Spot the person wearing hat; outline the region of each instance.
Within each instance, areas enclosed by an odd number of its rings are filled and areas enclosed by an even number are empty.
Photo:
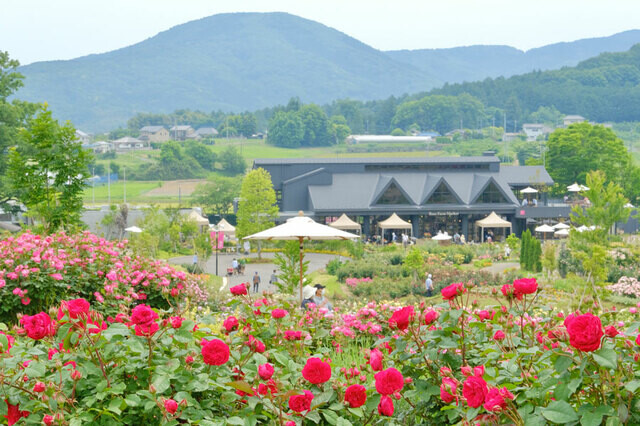
[[[315,294],[312,299],[318,308],[325,308],[332,311],[332,305],[328,300],[323,294],[325,286],[318,284],[314,285],[315,290]]]
[[[428,297],[432,297],[433,292],[433,288],[432,275],[430,274],[428,274],[426,279],[425,281],[425,285],[427,296]]]
[[[313,298],[316,292],[315,288],[309,285],[305,285],[302,290],[303,294],[303,300],[301,306],[302,308],[307,309],[307,305],[310,303],[314,303]]]

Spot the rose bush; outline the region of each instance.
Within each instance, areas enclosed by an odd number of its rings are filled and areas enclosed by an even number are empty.
[[[622,324],[617,311],[603,311],[563,313],[537,303],[541,288],[523,294],[522,300],[496,291],[496,305],[479,310],[472,306],[479,288],[471,283],[454,285],[443,304],[396,307],[372,303],[352,312],[332,312],[316,308],[302,312],[294,301],[268,295],[257,300],[250,294],[230,295],[225,311],[193,321],[184,318],[179,308],[158,309],[141,302],[130,309],[122,303],[118,315],[108,318],[95,311],[97,304],[72,299],[30,317],[0,334],[0,421],[36,424],[153,424],[250,425],[261,424],[296,425],[320,424],[341,425],[406,424],[640,424],[640,323],[634,319]],[[287,315],[272,312],[286,309]]]

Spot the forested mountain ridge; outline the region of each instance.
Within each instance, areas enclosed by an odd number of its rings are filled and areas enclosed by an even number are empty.
[[[60,118],[72,120],[76,126],[92,131],[109,129],[123,124],[138,111],[169,112],[179,108],[201,109],[207,111],[219,109],[238,111],[272,106],[296,96],[305,101],[324,103],[340,98],[372,99],[433,88],[438,82],[413,67],[395,62],[385,54],[338,31],[315,22],[284,13],[239,13],[216,15],[174,27],[140,43],[107,53],[87,56],[71,60],[34,63],[18,69],[25,77],[25,85],[16,96],[21,99],[48,102]]]
[[[640,30],[630,30],[606,37],[583,39],[571,42],[556,43],[524,51],[509,46],[495,45],[480,45],[441,49],[398,50],[384,52],[394,59],[409,64],[430,74],[439,80],[450,83],[473,82],[487,78],[506,77],[538,70],[558,69],[565,66],[575,66],[581,61],[598,55],[604,52],[619,52],[628,50],[635,44],[640,42]]]
[[[453,95],[468,94],[480,100],[486,106],[504,109],[508,117],[517,117],[536,110],[541,106],[552,106],[565,113],[582,115],[592,121],[599,122],[613,121],[618,122],[640,120],[640,44],[636,44],[628,52],[606,53],[579,63],[576,67],[566,67],[559,70],[533,72],[508,78],[487,79],[480,82],[446,85],[442,88],[432,90],[429,94]]]

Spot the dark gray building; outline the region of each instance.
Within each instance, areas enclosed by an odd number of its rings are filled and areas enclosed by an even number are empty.
[[[254,162],[254,168],[263,168],[271,174],[282,217],[294,216],[300,210],[322,222],[345,213],[363,225],[363,235],[377,234],[376,223],[394,213],[411,222],[414,236],[419,237],[439,231],[464,234],[469,239],[478,239],[475,221],[484,218],[493,211],[512,223],[514,232],[518,234],[526,227],[527,219],[568,217],[569,206],[544,206],[546,200],[541,200],[537,207],[521,207],[520,190],[528,186],[545,187],[554,183],[543,166],[504,166],[491,152],[483,156],[471,157],[377,158],[355,159],[259,159]]]

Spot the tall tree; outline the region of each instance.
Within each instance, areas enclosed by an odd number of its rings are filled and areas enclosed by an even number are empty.
[[[237,178],[218,176],[214,176],[208,180],[206,184],[199,184],[192,195],[192,204],[196,204],[202,206],[206,212],[210,212],[218,215],[222,215],[229,212],[233,205],[233,201],[239,194],[239,182]]]
[[[13,198],[14,194],[6,177],[8,156],[5,154],[7,149],[18,144],[18,130],[25,125],[27,118],[31,116],[38,108],[37,104],[30,103],[17,100],[8,101],[8,98],[16,92],[19,88],[23,86],[23,76],[19,73],[15,71],[19,65],[19,61],[10,59],[8,52],[0,51],[0,208],[6,208],[6,202]]]
[[[244,159],[236,147],[229,145],[224,151],[220,153],[219,157],[219,161],[221,165],[222,173],[229,175],[236,175],[244,173],[246,169],[246,164]]]
[[[258,168],[249,172],[242,181],[238,206],[236,234],[241,238],[263,230],[273,226],[279,210],[276,201],[276,196],[271,179],[270,174],[262,168]]]
[[[281,147],[292,148],[298,148],[301,144],[301,142],[305,135],[304,124],[296,112],[283,112],[281,111],[276,113],[269,123],[269,129],[267,142],[270,144]]]
[[[81,225],[80,216],[83,208],[82,193],[86,185],[86,179],[90,177],[88,166],[92,160],[90,152],[83,149],[75,134],[75,130],[70,123],[60,126],[45,105],[39,114],[28,122],[28,127],[20,132],[20,144],[10,150],[8,178],[17,197],[28,209],[30,214],[41,222],[46,233],[62,227]]]
[[[321,108],[314,104],[309,104],[304,106],[297,112],[303,124],[304,132],[302,143],[305,146],[320,146],[333,144],[334,140],[331,134],[331,130],[327,116],[325,112]]]

